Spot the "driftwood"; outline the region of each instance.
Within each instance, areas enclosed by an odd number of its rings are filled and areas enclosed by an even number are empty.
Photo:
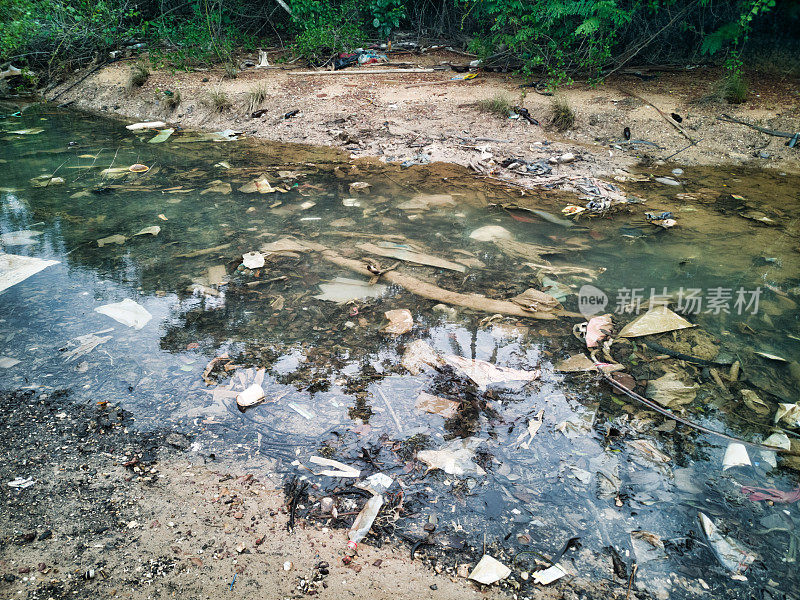
[[[797,132],[794,133],[790,132],[786,132],[765,128],[725,114],[718,116],[718,120],[743,125],[768,135],[786,138],[792,138],[796,136]]]
[[[388,282],[402,287],[414,295],[446,304],[459,306],[482,312],[545,320],[551,320],[560,316],[579,317],[580,315],[562,310],[555,310],[551,312],[529,311],[511,301],[491,299],[477,294],[465,294],[444,289],[411,276],[394,271],[384,272],[381,278]],[[369,278],[374,275],[366,267],[363,261],[344,257],[323,245],[307,241],[299,242],[309,250],[319,252],[321,257],[328,262],[347,269]]]

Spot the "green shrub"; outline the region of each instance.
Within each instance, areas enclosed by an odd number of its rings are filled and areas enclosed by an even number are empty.
[[[339,5],[328,2],[316,2],[312,0],[301,0],[292,4],[293,8],[293,21],[299,30],[294,40],[293,49],[295,54],[315,65],[323,63],[337,53],[351,51],[362,44],[365,38],[359,26],[359,11],[357,5],[351,0]]]

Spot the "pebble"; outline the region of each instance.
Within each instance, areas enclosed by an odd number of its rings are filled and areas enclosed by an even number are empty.
[[[684,172],[683,170],[679,168],[676,168],[672,170],[672,174],[678,176],[682,175]]]
[[[573,153],[565,153],[558,157],[557,162],[560,164],[566,164],[570,163],[574,161],[576,157]]]

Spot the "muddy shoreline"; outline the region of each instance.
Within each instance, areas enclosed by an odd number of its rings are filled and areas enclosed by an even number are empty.
[[[342,561],[346,532],[299,520],[294,531],[288,532],[281,473],[276,473],[270,460],[262,457],[233,463],[198,451],[189,437],[170,431],[139,432],[129,413],[107,404],[91,406],[74,403],[67,392],[39,393],[27,391],[0,393],[0,413],[5,424],[0,433],[2,439],[0,535],[0,592],[6,597],[47,598],[166,598],[170,597],[205,598],[233,590],[239,598],[269,590],[272,598],[296,597],[459,598],[476,592],[454,572],[468,557],[438,557],[431,553],[426,560],[411,561],[407,547],[361,545],[358,557],[346,567]],[[34,481],[29,487],[13,488],[4,484],[19,477]],[[503,597],[503,593],[495,588],[488,597]]]
[[[130,61],[105,66],[80,81],[81,75],[48,93],[48,98],[78,108],[130,120],[164,120],[172,126],[209,130],[235,129],[255,138],[336,147],[349,154],[351,159],[377,157],[381,162],[412,165],[443,161],[468,167],[487,153],[497,162],[513,156],[534,162],[573,152],[575,161],[558,167],[561,174],[606,178],[635,165],[730,165],[772,169],[790,173],[800,172],[797,150],[786,147],[786,140],[717,118],[724,114],[780,131],[800,131],[799,81],[766,76],[752,81],[750,99],[742,105],[731,105],[718,99],[715,91],[721,72],[711,68],[652,74],[647,82],[633,75],[617,75],[596,88],[579,82],[558,92],[575,111],[575,127],[560,133],[551,123],[553,98],[524,87],[524,80],[508,74],[482,73],[472,81],[444,83],[452,72],[367,74],[362,69],[343,70],[331,75],[311,75],[299,68],[243,69],[235,79],[226,79],[221,68],[189,73],[154,71],[142,87],[129,88]],[[499,96],[526,107],[542,126],[479,111],[478,101]],[[411,57],[415,67],[432,68],[456,57],[447,52],[433,52]],[[256,88],[263,92],[259,118],[251,118],[251,95]],[[222,94],[231,105],[220,110],[212,100],[212,94]],[[623,130],[628,127],[634,140],[643,140],[645,144],[624,143]],[[169,106],[165,90],[180,98],[177,106]],[[681,119],[680,125],[670,121],[672,113]]]

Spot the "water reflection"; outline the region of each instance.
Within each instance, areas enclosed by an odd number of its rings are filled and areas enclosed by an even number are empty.
[[[508,298],[543,280],[518,253],[468,238],[479,226],[500,225],[521,241],[561,249],[540,266],[584,268],[583,272],[549,276],[572,291],[565,307],[575,310],[574,290],[589,281],[612,294],[619,288],[766,286],[761,312],[755,315],[702,313],[694,318],[699,328],[659,339],[691,355],[727,353],[740,360],[743,378],[720,389],[708,368],[677,365],[699,382],[698,402],[689,412],[692,418],[756,441],[770,434],[771,414],[750,413],[737,398],[741,389],[755,389],[771,409],[778,402],[795,402],[798,379],[796,288],[798,279],[796,179],[775,174],[698,171],[678,201],[674,191],[647,184],[631,190],[647,198],[647,210],[675,210],[681,226],[663,232],[642,220],[640,206],[568,229],[545,220],[521,219],[485,203],[522,199],[499,189],[472,190],[452,166],[403,171],[371,164],[352,165],[334,152],[287,145],[260,146],[246,141],[182,143],[180,134],[162,144],[149,144],[152,133],[131,134],[116,123],[44,107],[0,123],[5,131],[42,126],[42,134],[5,136],[0,158],[5,166],[0,216],[4,252],[61,261],[0,294],[1,354],[21,362],[0,372],[4,388],[68,389],[88,403],[103,399],[124,404],[144,427],[170,426],[194,432],[202,453],[244,455],[262,452],[279,458],[288,473],[292,461],[321,453],[402,479],[408,510],[402,530],[419,533],[431,512],[438,514],[441,529],[481,546],[484,533],[492,550],[509,555],[528,549],[553,553],[568,538],[579,535],[584,546],[566,567],[581,580],[607,581],[611,574],[607,548],[614,547],[626,563],[638,562],[638,581],[657,596],[686,597],[705,593],[701,579],[722,597],[744,597],[757,587],[795,584],[796,508],[749,501],[740,491],[742,484],[791,489],[797,482],[789,469],[775,470],[755,451],[751,467],[721,471],[725,443],[680,426],[604,390],[590,377],[557,374],[552,363],[582,349],[571,333],[573,320],[540,321],[495,318],[444,309],[391,285],[382,297],[342,305],[318,300],[319,284],[347,274],[307,253],[288,250],[270,255],[260,272],[240,268],[242,254],[289,235],[322,243],[348,257],[360,257],[357,242],[401,244],[466,265],[465,272],[403,266],[409,273],[448,289]],[[411,340],[425,340],[439,356],[456,355],[543,374],[536,380],[482,388],[452,366],[410,374],[400,361]],[[731,579],[710,552],[697,527],[698,509],[759,555],[746,584]],[[478,439],[474,461],[486,475],[455,476],[426,469],[414,452],[441,448],[454,438]],[[619,343],[611,352],[641,382],[658,377],[667,363],[639,344]],[[128,297],[154,315],[142,330],[127,328],[93,309]],[[384,310],[409,308],[416,324],[410,333],[394,337],[381,332]],[[457,416],[447,418],[415,407],[421,392],[460,403]],[[459,205],[408,211],[399,205],[426,192],[452,195]],[[267,401],[242,413],[234,397],[255,381],[262,385]],[[277,191],[246,193],[239,189],[265,176]],[[34,188],[31,180],[42,175],[63,177],[64,183]],[[536,200],[554,214],[564,204],[553,195]],[[776,228],[752,220],[755,212],[780,220]],[[785,363],[753,354],[753,348],[783,356]],[[126,239],[98,247],[97,240],[118,235]],[[138,162],[150,168],[139,175],[126,169]],[[542,424],[531,439],[529,424],[541,415]],[[370,182],[369,193],[357,193],[356,181]],[[90,332],[104,341],[83,348]],[[158,235],[133,235],[158,224]],[[533,567],[532,555],[520,555],[520,563]]]

